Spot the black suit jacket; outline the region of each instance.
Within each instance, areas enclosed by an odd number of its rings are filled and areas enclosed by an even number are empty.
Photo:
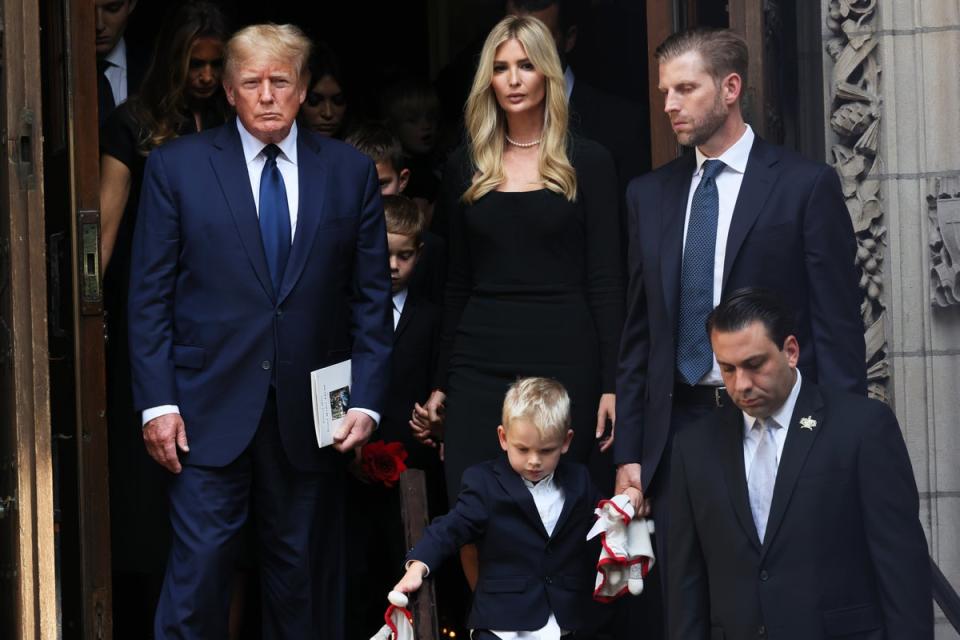
[[[926,542],[918,517],[919,499],[909,459],[896,418],[885,404],[853,394],[821,388],[804,380],[789,427],[779,466],[764,543],[760,544],[750,509],[743,457],[744,414],[732,404],[679,433],[674,442],[670,489],[669,608],[672,614],[670,637],[677,640],[725,640],[762,637],[787,640],[813,640],[838,636],[862,640],[925,640],[933,637],[931,580]],[[807,416],[816,422],[812,429],[801,428],[800,420]]]
[[[390,384],[386,396],[379,434],[385,441],[402,441],[409,455],[406,462],[409,467],[424,469],[437,467],[439,460],[436,450],[420,443],[413,437],[409,424],[414,403],[424,403],[430,394],[433,369],[436,358],[440,319],[440,307],[419,296],[410,289],[394,334],[391,367]]]
[[[861,295],[855,263],[856,242],[836,171],[824,163],[810,161],[793,152],[756,138],[751,150],[728,235],[722,287],[723,296],[745,286],[764,286],[780,292],[796,311],[796,335],[801,346],[799,366],[806,380],[860,393],[866,390],[865,348],[860,309]],[[675,370],[676,335],[685,213],[696,159],[691,153],[631,182],[627,195],[629,239],[627,316],[622,336],[617,385],[617,437],[614,445],[616,463],[642,462],[643,487],[648,488],[669,438]]]
[[[554,477],[565,493],[565,501],[553,534],[548,536],[536,508],[532,495],[521,478],[502,457],[468,468],[464,473],[457,502],[448,514],[437,519],[428,527],[407,558],[421,561],[435,571],[444,560],[456,554],[465,543],[476,543],[479,555],[479,576],[468,623],[469,628],[518,631],[541,629],[552,611],[561,629],[573,631],[583,629],[589,621],[599,544],[587,542],[585,537],[594,520],[593,511],[600,497],[593,487],[586,466],[561,460]]]

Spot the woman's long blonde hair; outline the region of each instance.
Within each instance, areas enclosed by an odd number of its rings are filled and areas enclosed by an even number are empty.
[[[462,196],[463,202],[472,203],[504,183],[503,155],[506,131],[505,115],[499,106],[491,84],[495,55],[499,46],[509,40],[515,39],[521,44],[533,66],[545,76],[545,118],[539,150],[539,172],[546,188],[564,196],[571,201],[575,199],[577,187],[575,172],[567,156],[568,136],[568,109],[565,91],[565,81],[554,39],[546,26],[536,18],[529,16],[508,16],[499,22],[491,31],[484,44],[465,110],[465,123],[469,138],[470,153],[476,172],[469,187]]]

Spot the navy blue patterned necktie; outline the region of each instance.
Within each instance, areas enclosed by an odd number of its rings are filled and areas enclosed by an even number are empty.
[[[678,320],[677,354],[677,370],[681,380],[694,386],[712,367],[713,360],[711,347],[705,326],[706,319],[713,307],[714,262],[719,211],[719,199],[715,178],[726,165],[720,160],[706,160],[703,165],[701,179],[692,199],[683,256],[680,287],[680,304]]]
[[[278,293],[290,251],[291,241],[291,225],[285,185],[276,160],[281,151],[275,144],[269,144],[263,150],[266,160],[261,177],[259,193],[259,219],[262,241],[274,289]]]

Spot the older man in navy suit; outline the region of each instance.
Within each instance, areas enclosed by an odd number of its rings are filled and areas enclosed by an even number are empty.
[[[666,500],[672,435],[707,412],[728,402],[705,328],[705,319],[725,293],[746,286],[765,286],[782,293],[798,312],[799,368],[809,382],[863,394],[866,388],[865,350],[855,258],[856,242],[838,178],[833,168],[765,142],[744,122],[739,105],[747,75],[748,53],[744,39],[728,30],[696,30],[672,35],[657,50],[660,89],[665,99],[665,109],[680,143],[696,148],[692,152],[632,182],[627,190],[629,257],[628,311],[623,333],[617,388],[616,460],[618,489],[629,486],[643,490],[657,525],[658,565],[661,581],[669,570],[664,534],[670,527]]]
[[[135,404],[143,413],[143,434],[149,454],[172,473],[170,502],[174,539],[155,623],[157,638],[225,638],[238,536],[253,502],[260,547],[264,638],[342,638],[342,454],[363,443],[377,424],[387,382],[392,329],[386,236],[374,163],[348,146],[297,129],[294,119],[306,93],[303,72],[311,44],[298,28],[287,25],[255,25],[238,32],[226,46],[225,89],[238,117],[222,127],[179,139],[152,152],[148,161],[133,249],[130,300],[130,337]],[[309,371],[352,357],[352,405],[332,448],[320,449],[314,434]]]

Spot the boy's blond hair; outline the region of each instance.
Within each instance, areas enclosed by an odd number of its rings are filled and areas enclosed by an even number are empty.
[[[528,420],[535,426],[542,437],[557,436],[564,437],[570,428],[571,421],[570,412],[570,399],[564,386],[555,380],[541,377],[520,378],[511,385],[504,399],[502,413],[502,423],[505,430],[509,430],[510,422],[519,419]]]

